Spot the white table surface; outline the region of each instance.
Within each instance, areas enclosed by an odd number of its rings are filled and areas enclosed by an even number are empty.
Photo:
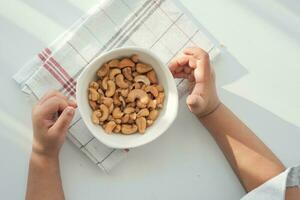
[[[178,2],[185,6],[194,16],[220,43],[224,44],[233,57],[224,52],[215,64],[218,80],[220,97],[278,156],[288,166],[300,164],[300,69],[299,65],[300,47],[300,5],[298,0],[247,0],[243,1],[229,0],[216,0],[204,1],[182,0]],[[67,199],[161,199],[220,199],[229,200],[238,199],[245,193],[220,151],[209,134],[189,112],[183,100],[180,104],[179,116],[173,126],[161,137],[152,143],[132,151],[129,156],[108,175],[104,174],[68,141],[61,150],[61,171],[65,192]],[[31,130],[30,109],[17,85],[11,78],[20,68],[27,61],[43,47],[54,39],[97,1],[63,0],[39,1],[29,0],[0,1],[0,87],[2,92],[0,102],[0,193],[2,199],[24,199],[32,135]]]

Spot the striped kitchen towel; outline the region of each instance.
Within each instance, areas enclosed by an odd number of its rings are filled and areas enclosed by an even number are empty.
[[[104,0],[82,17],[78,21],[56,40],[42,51],[24,66],[14,77],[16,81],[20,86],[23,92],[36,101],[42,97],[47,91],[55,89],[61,92],[70,98],[74,100],[76,91],[75,92],[76,79],[83,69],[99,54],[117,47],[126,46],[137,46],[150,49],[156,53],[163,61],[166,65],[179,52],[185,47],[197,45],[209,52],[212,57],[218,53],[218,50],[208,37],[202,32],[198,26],[193,23],[185,13],[181,10],[170,0]],[[112,149],[104,145],[94,138],[89,132],[79,114],[77,112],[69,129],[68,138],[87,156],[98,166],[103,170],[108,171],[126,156],[127,151]],[[183,96],[187,90],[185,86],[184,81],[178,80],[179,95]]]

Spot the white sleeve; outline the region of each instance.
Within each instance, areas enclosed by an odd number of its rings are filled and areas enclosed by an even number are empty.
[[[289,187],[300,186],[300,164],[299,166],[286,169],[285,171],[273,178],[269,180],[262,185],[253,190],[244,196],[241,200],[284,200],[285,195],[286,187]]]

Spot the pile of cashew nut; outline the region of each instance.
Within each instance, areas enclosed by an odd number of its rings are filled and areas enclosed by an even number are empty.
[[[127,135],[137,133],[144,133],[147,127],[151,126],[158,117],[160,109],[164,106],[163,105],[165,95],[163,86],[159,85],[156,73],[151,66],[140,61],[138,55],[132,55],[130,58],[114,59],[103,64],[97,72],[97,79],[89,83],[88,94],[89,104],[93,111],[92,116],[92,123],[101,125],[107,133],[119,133]]]

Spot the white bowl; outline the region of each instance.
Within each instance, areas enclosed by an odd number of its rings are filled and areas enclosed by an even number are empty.
[[[94,59],[83,71],[78,79],[76,87],[76,98],[79,111],[83,120],[94,137],[106,145],[113,148],[119,148],[123,149],[137,147],[150,142],[157,138],[168,129],[175,119],[178,111],[178,95],[175,82],[168,68],[162,63],[160,59],[147,49],[132,47],[126,47],[113,50],[103,54]],[[154,69],[156,71],[159,82],[164,88],[165,92],[165,98],[163,107],[156,121],[148,128],[144,134],[123,135],[119,134],[107,134],[101,126],[93,124],[91,120],[92,110],[89,105],[88,100],[88,86],[91,81],[96,79],[96,72],[102,64],[112,59],[124,57],[132,55],[133,54],[138,54],[141,61],[150,64]]]

